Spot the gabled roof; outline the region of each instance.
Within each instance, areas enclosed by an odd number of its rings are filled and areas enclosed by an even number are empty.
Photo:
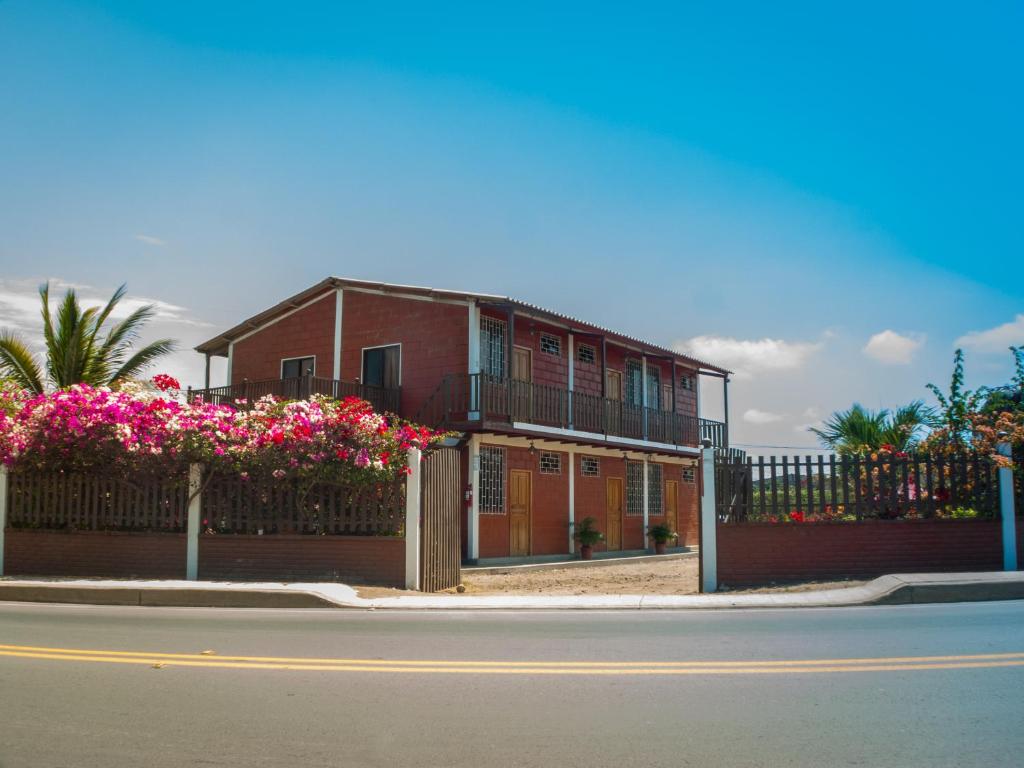
[[[548,320],[567,327],[576,332],[606,336],[610,341],[628,344],[655,356],[676,357],[707,371],[728,374],[732,372],[724,368],[607,328],[507,296],[475,292],[433,288],[336,277],[329,277],[233,327],[195,347],[196,352],[218,356],[227,356],[229,344],[268,323],[334,289],[347,287],[449,300],[507,306],[542,320]]]

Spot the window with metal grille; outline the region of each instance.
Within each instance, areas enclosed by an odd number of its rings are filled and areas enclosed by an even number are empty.
[[[626,461],[626,516],[643,516],[643,462]]]
[[[540,453],[539,465],[541,474],[561,474],[561,455],[557,453],[545,452]]]
[[[659,464],[650,463],[648,466],[648,482],[649,514],[653,516],[663,514],[663,467]]]
[[[693,484],[695,483],[695,467],[682,467],[682,479],[684,483]]]
[[[680,388],[687,391],[695,391],[695,377],[691,374],[685,373],[680,376],[679,383]]]
[[[660,370],[648,364],[647,369],[647,407],[654,409],[661,409],[661,403]]]
[[[481,371],[485,374],[501,378],[505,377],[506,337],[506,322],[489,317],[482,316],[480,322],[480,339]]]
[[[561,341],[560,337],[546,333],[542,333],[540,337],[540,348],[541,352],[557,356],[561,356]]]
[[[596,349],[593,345],[585,344],[580,344],[577,348],[577,361],[581,363],[594,365],[596,362]]]
[[[600,463],[598,458],[589,456],[583,456],[581,459],[581,475],[589,477],[596,477],[600,476]]]
[[[479,456],[480,464],[480,496],[479,509],[482,514],[505,514],[505,449],[497,447],[481,447]]]
[[[625,361],[625,400],[627,404],[635,406],[641,406],[643,402],[642,385],[642,366],[639,360],[630,358]]]

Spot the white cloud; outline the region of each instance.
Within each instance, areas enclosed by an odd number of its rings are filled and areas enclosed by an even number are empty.
[[[133,238],[146,244],[159,247],[163,247],[167,245],[167,242],[159,238],[153,236],[142,234],[136,234]]]
[[[762,425],[781,421],[784,417],[780,414],[764,411],[752,408],[747,410],[743,414],[743,420],[752,424]]]
[[[737,378],[749,378],[756,374],[769,372],[801,369],[809,358],[822,348],[822,342],[798,342],[767,338],[756,340],[739,339],[728,337],[705,335],[678,342],[673,346],[677,351],[717,364],[734,371]]]
[[[1013,321],[982,331],[972,331],[962,336],[956,340],[956,346],[966,348],[985,353],[1006,353],[1009,346],[1017,346],[1024,345],[1024,314],[1018,314]]]
[[[917,334],[903,335],[888,329],[872,335],[862,351],[865,355],[885,364],[903,365],[911,363],[915,352],[924,344],[925,336]]]

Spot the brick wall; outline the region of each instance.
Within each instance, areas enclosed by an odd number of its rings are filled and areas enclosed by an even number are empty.
[[[465,373],[468,369],[468,308],[464,305],[433,302],[345,290],[343,305],[341,378],[351,380],[361,377],[362,348],[401,343],[402,416],[412,418],[426,399],[434,392],[446,374]]]
[[[335,294],[332,290],[321,299],[269,325],[250,336],[234,343],[232,358],[232,384],[240,383],[245,379],[252,381],[278,378],[281,374],[281,360],[287,358],[315,356],[315,375],[326,378],[333,378],[333,349],[336,301]]]
[[[182,534],[77,531],[73,532],[17,529],[8,528],[5,532],[4,555],[4,575],[128,578],[160,578],[183,579],[186,575],[186,536]]]
[[[1002,566],[1001,541],[998,520],[926,520],[876,521],[855,523],[778,524],[760,523],[718,525],[718,577],[720,584],[728,586],[758,585],[773,582],[843,578],[871,578],[891,573],[977,571],[1000,570]]]
[[[336,581],[354,584],[370,584],[404,588],[405,562],[405,539],[396,537],[319,536],[285,535],[261,536],[255,535],[205,535],[200,537],[199,556],[199,579],[322,581]]]

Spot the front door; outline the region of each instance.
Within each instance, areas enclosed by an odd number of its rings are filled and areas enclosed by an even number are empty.
[[[622,549],[622,526],[624,499],[623,478],[609,477],[607,481],[607,515],[606,548],[610,551],[617,551]]]
[[[673,532],[677,531],[678,519],[677,511],[678,509],[678,481],[671,480],[666,482],[665,489],[665,512],[666,524]]]
[[[510,470],[510,479],[509,510],[510,524],[510,556],[526,556],[530,554],[531,503],[531,472],[523,470]]]

